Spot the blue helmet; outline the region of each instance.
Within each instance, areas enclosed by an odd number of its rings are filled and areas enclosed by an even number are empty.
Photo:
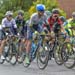
[[[36,9],[38,11],[44,11],[45,9],[45,5],[41,4],[37,4]]]

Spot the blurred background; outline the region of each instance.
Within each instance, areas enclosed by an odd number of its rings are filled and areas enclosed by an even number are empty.
[[[62,15],[68,18],[71,17],[71,14],[74,10],[75,12],[75,3],[74,5],[75,1],[75,0],[0,0],[0,23],[2,19],[3,18],[6,11],[11,10],[14,12],[14,18],[17,14],[18,10],[20,10],[20,9],[24,11],[25,13],[24,14],[25,20],[29,19],[31,14],[35,12],[36,12],[36,4],[43,3],[41,4],[45,4],[46,8],[46,10],[50,11],[54,8],[60,8],[60,15]]]

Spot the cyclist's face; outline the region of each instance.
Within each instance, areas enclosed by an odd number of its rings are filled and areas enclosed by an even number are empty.
[[[22,15],[18,15],[19,20],[20,19],[23,19],[23,16]]]
[[[53,14],[53,18],[56,19],[59,17],[59,14]]]
[[[38,11],[39,16],[43,16],[44,15],[44,11]]]
[[[8,16],[7,17],[7,18],[10,22],[12,19],[12,15]]]

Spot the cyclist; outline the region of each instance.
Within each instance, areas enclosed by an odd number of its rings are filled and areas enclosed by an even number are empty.
[[[75,18],[75,12],[72,13],[72,19],[71,17],[68,21],[68,23],[65,27],[65,28],[70,36],[75,36]],[[73,44],[73,48],[75,51],[75,38],[73,37],[71,38],[70,39],[70,40]],[[72,30],[68,28],[70,27],[74,28],[74,30],[73,28]],[[72,32],[73,32],[73,33],[72,34]]]
[[[32,14],[30,19],[29,24],[30,28],[28,36],[30,38],[28,38],[30,42],[32,40],[33,34],[35,31],[40,32],[42,32],[43,28],[44,23],[45,24],[48,24],[47,19],[47,17],[45,13],[44,14],[45,8],[46,7],[42,4],[40,4],[36,5],[36,7],[37,13]],[[30,52],[31,47],[30,45],[29,50]],[[28,64],[30,63],[25,62]],[[29,58],[28,57],[28,59],[29,59]]]
[[[68,23],[69,24],[65,25],[66,32],[67,31],[70,36],[72,35],[71,29],[68,28],[74,26],[75,26],[75,12],[72,13],[72,19],[71,17],[68,21]]]
[[[6,35],[2,33],[4,33],[1,25],[0,26],[0,58],[2,58],[1,54],[2,56],[2,46],[3,48],[2,44],[5,42],[3,40],[5,36]]]
[[[24,15],[24,11],[20,10],[19,9],[18,14],[15,20],[17,25],[18,32],[20,32],[21,36],[24,36],[24,32],[25,24]]]
[[[59,9],[56,8],[52,10],[52,14],[51,15],[48,19],[49,24],[50,28],[50,36],[51,34],[49,41],[50,45],[52,45],[54,43],[56,35],[59,33],[66,34],[66,32],[64,28],[63,22],[60,18],[59,13],[60,15]],[[51,50],[52,54],[51,56],[55,57],[53,55],[53,49],[52,52]],[[64,40],[67,41],[69,39]],[[58,36],[60,37],[59,34]],[[67,37],[66,36],[66,38],[67,38]]]
[[[59,13],[60,15],[59,11],[60,10],[56,8],[52,10],[52,14],[48,19],[48,23],[49,21],[50,28],[52,35],[53,35],[53,30],[56,30],[54,32],[58,32],[57,31],[56,29],[60,27],[60,31],[64,33],[65,35],[66,33],[66,32],[64,28],[63,23],[60,18]],[[53,26],[56,25],[58,26]],[[56,23],[58,24],[55,24]],[[55,36],[53,36],[53,37],[54,37]]]
[[[64,34],[67,34],[64,27],[63,22],[60,18],[60,14],[59,16],[60,13],[58,8],[56,8],[52,10],[52,14],[48,19],[48,20],[50,27],[50,31],[52,39],[51,40],[53,41],[51,41],[53,44],[55,33],[56,33],[60,32]],[[67,38],[66,41],[68,40]]]
[[[2,19],[2,24],[1,24],[3,32],[4,32],[5,34],[6,30],[10,33],[16,35],[17,33],[17,28],[15,20],[13,19],[13,15],[12,11],[7,11],[5,15],[5,18]],[[0,53],[2,54],[4,43],[5,45],[6,39],[3,39],[1,44],[0,47]],[[6,58],[2,55],[1,54],[1,59],[5,59]]]
[[[18,11],[18,15],[15,20],[17,25],[18,31],[19,34],[20,32],[20,36],[24,38],[20,40],[22,41],[21,42],[25,43],[26,54],[27,58],[26,56],[26,61],[29,65],[29,60],[27,59],[29,52],[30,41],[27,39],[27,31],[28,25],[27,21],[24,20],[24,11],[20,10]],[[21,60],[21,56],[19,60],[20,62]]]
[[[62,21],[64,26],[66,26],[68,23],[67,19],[63,16],[61,16],[59,17],[61,21]]]

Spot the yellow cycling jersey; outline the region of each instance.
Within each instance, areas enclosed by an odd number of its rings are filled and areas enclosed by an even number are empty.
[[[67,31],[68,31],[70,36],[72,36],[74,34],[75,36],[74,32],[75,34],[75,30],[73,30],[73,34],[72,34],[72,30],[68,28],[74,26],[75,26],[75,21],[73,21],[73,18],[71,18],[67,20],[68,22],[68,24],[64,26]]]

